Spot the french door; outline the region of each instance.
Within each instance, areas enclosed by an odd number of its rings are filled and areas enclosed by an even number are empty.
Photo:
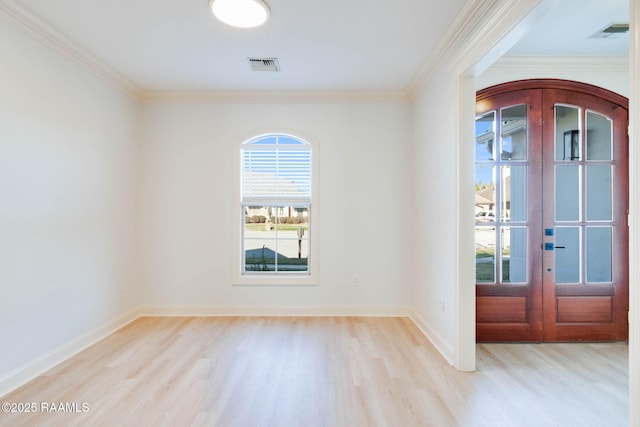
[[[524,341],[529,342],[626,340],[628,332],[628,164],[627,107],[625,98],[592,86],[556,80],[534,80],[501,85],[479,92],[477,98],[476,143],[476,329],[478,341]]]

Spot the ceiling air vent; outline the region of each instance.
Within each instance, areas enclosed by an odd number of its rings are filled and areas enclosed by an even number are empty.
[[[591,38],[615,38],[619,37],[624,34],[628,33],[629,29],[629,23],[612,23],[598,32],[591,36]]]
[[[252,71],[270,71],[279,72],[280,68],[279,63],[277,58],[253,58],[249,57],[248,60],[250,67]]]

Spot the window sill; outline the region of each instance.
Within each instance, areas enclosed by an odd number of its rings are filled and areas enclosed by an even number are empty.
[[[318,281],[317,277],[313,275],[287,274],[262,275],[258,274],[247,274],[243,275],[234,275],[232,282],[232,286],[318,286]]]

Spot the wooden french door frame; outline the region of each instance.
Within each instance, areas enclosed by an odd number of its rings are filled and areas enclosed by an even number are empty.
[[[538,257],[528,257],[526,278],[522,283],[503,285],[499,277],[495,278],[495,284],[484,283],[476,286],[476,294],[477,340],[482,341],[486,340],[495,341],[541,341],[543,316],[541,295],[542,291],[542,260]],[[527,168],[526,181],[530,192],[541,192],[542,180],[534,175],[534,171],[541,169],[541,156],[534,153],[541,152],[542,132],[542,89],[530,89],[499,93],[477,100],[481,111],[496,111],[495,121],[500,124],[505,121],[501,115],[502,111],[501,106],[526,105],[526,125],[528,136],[526,161],[516,163]],[[528,219],[524,225],[527,229],[527,252],[538,251],[541,243],[542,223],[535,215],[543,210],[541,200],[529,198],[526,209]],[[512,162],[500,160],[500,152],[495,152],[497,168],[507,167]],[[495,252],[500,246],[500,236],[495,226]],[[500,182],[497,182],[496,194],[500,192]],[[496,276],[500,275],[500,266],[496,266]],[[496,129],[495,139],[499,138],[500,129]],[[494,143],[494,151],[499,149]]]
[[[580,121],[586,127],[590,113],[603,112],[612,120],[612,158],[611,162],[613,213],[610,221],[586,221],[586,184],[581,187],[583,214],[581,220],[571,223],[576,228],[581,227],[581,238],[585,239],[589,229],[608,228],[612,230],[611,254],[612,272],[611,283],[592,283],[581,285],[556,283],[554,277],[556,267],[553,258],[556,251],[565,250],[555,243],[554,236],[544,237],[545,245],[555,245],[554,250],[543,250],[543,301],[544,331],[543,341],[625,341],[628,336],[627,314],[628,310],[628,236],[629,232],[628,223],[628,108],[621,102],[613,102],[603,96],[566,89],[556,88],[544,90],[543,105],[580,105]],[[551,149],[543,150],[544,161],[543,192],[545,199],[543,203],[543,225],[545,229],[556,229],[565,224],[554,221],[553,201],[548,199],[553,196],[554,182],[554,154]],[[597,167],[603,164],[592,164],[583,153],[583,160],[571,162],[582,169],[582,174],[586,174],[590,167]],[[554,126],[544,126],[543,139],[547,147],[552,147]],[[554,123],[554,109],[546,109],[543,113],[543,123]],[[581,132],[579,144],[586,148],[586,132]],[[581,276],[585,276],[585,263],[583,259]]]
[[[614,139],[625,140],[618,144],[614,156],[617,173],[623,172],[624,179],[615,184],[616,195],[620,201],[613,218],[614,236],[614,277],[611,284],[567,285],[556,285],[554,277],[554,264],[553,237],[543,235],[558,224],[551,222],[553,200],[530,197],[528,208],[530,217],[527,222],[529,257],[526,283],[503,285],[497,276],[495,284],[476,284],[476,336],[478,341],[596,341],[625,340],[628,335],[627,313],[628,307],[628,231],[626,221],[628,210],[628,137],[626,130],[628,119],[628,99],[607,90],[578,82],[550,79],[537,79],[506,83],[482,90],[477,93],[476,103],[478,114],[492,110],[499,111],[501,105],[528,104],[527,120],[529,148],[527,182],[529,191],[552,196],[554,166],[549,168],[549,159],[543,160],[543,143],[547,145],[547,155],[554,136],[554,101],[549,99],[557,96],[559,101],[569,104],[588,101],[586,108],[611,109],[605,113],[615,115]],[[593,319],[585,315],[585,309],[599,311]],[[499,227],[509,227],[506,222]],[[542,161],[548,165],[543,168]]]

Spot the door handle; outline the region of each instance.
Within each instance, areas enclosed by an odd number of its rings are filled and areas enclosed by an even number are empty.
[[[547,251],[551,251],[555,249],[555,248],[560,249],[565,249],[565,246],[556,246],[552,243],[548,242],[544,244],[544,249]]]

